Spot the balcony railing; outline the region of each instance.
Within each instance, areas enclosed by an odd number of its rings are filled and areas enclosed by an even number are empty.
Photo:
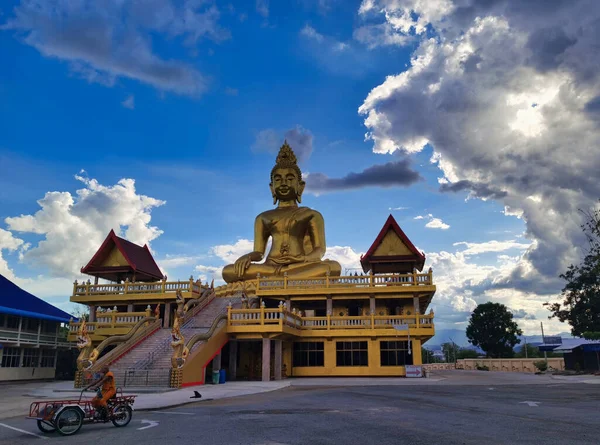
[[[203,288],[209,287],[191,278],[187,281],[174,281],[142,282],[127,282],[115,284],[93,284],[88,281],[83,283],[74,282],[73,291],[73,296],[113,295],[142,294],[157,294],[174,293],[178,291],[200,295]]]
[[[274,309],[269,309],[262,307],[258,309],[228,309],[228,325],[233,327],[240,326],[287,326],[301,330],[329,330],[352,329],[389,329],[404,330],[408,328],[413,329],[424,329],[433,331],[434,327],[433,318],[433,313],[427,314],[418,314],[410,316],[405,315],[369,316],[343,316],[303,317],[282,307]]]
[[[433,284],[431,269],[426,273],[397,274],[375,275],[347,276],[333,277],[327,276],[323,278],[304,279],[272,278],[261,278],[259,277],[255,280],[257,285],[256,290],[286,290],[301,289],[319,287],[332,288],[355,287],[369,287],[402,286],[429,285]]]
[[[371,293],[384,293],[401,287],[428,286],[433,286],[432,269],[426,273],[391,274],[379,275],[354,275],[334,277],[328,276],[322,278],[302,279],[290,279],[286,276],[280,277],[260,277],[242,282],[226,284],[216,289],[217,296],[224,296],[233,295],[239,292],[244,292],[261,296],[268,296],[274,293],[289,293],[299,294],[321,292],[324,288],[329,293],[338,293],[353,289],[353,293],[363,291]]]
[[[116,328],[130,328],[144,318],[149,317],[151,313],[150,307],[143,312],[120,312],[116,311],[104,312],[96,312],[96,322],[86,322],[88,333],[93,334],[102,329],[107,328],[115,329]],[[77,333],[81,324],[80,322],[69,322],[69,331],[72,335]]]
[[[0,329],[0,342],[45,346],[61,346],[66,347],[70,346],[67,338],[58,334],[52,334],[36,333],[32,332],[7,329]]]

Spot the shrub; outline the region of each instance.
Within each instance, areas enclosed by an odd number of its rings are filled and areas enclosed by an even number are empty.
[[[548,368],[548,365],[546,361],[545,360],[541,360],[533,363],[536,368],[541,372],[545,372]]]

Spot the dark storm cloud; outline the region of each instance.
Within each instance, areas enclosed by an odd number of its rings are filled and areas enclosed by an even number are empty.
[[[475,196],[497,200],[506,210],[505,215],[519,217],[526,225],[525,238],[536,242],[525,252],[518,266],[500,280],[496,277],[480,285],[481,290],[502,287],[542,294],[560,292],[561,284],[557,277],[571,264],[581,260],[581,247],[586,245],[581,233],[582,216],[578,209],[590,210],[600,196],[600,184],[596,179],[600,161],[600,1],[590,0],[456,0],[433,2],[440,8],[430,8],[428,2],[384,0],[374,0],[372,10],[389,23],[399,22],[425,26],[440,40],[423,38],[406,72],[393,73],[371,91],[360,108],[375,152],[388,153],[394,150],[420,152],[427,143],[435,152],[434,158],[448,182],[440,187],[442,192],[468,190]]]
[[[472,192],[474,196],[486,199],[490,198],[493,199],[499,199],[504,198],[507,194],[507,192],[494,189],[485,184],[480,184],[467,180],[463,180],[452,183],[444,184],[440,185],[440,191],[445,192],[458,192],[467,190]]]
[[[380,165],[375,165],[367,168],[359,173],[352,172],[341,178],[331,178],[321,173],[311,173],[307,179],[307,190],[313,193],[322,193],[361,188],[368,187],[388,187],[401,186],[406,187],[424,179],[420,175],[420,174],[411,168],[409,159],[405,159],[401,161],[391,162]]]
[[[219,41],[229,38],[229,32],[218,25],[219,10],[209,2],[204,4],[188,1],[178,4],[169,0],[149,0],[142,2],[124,2],[113,0],[98,2],[84,0],[75,2],[56,0],[31,0],[22,2],[14,8],[14,16],[9,16],[5,22],[0,22],[0,30],[13,31],[22,42],[35,48],[44,56],[55,58],[69,62],[72,71],[89,81],[112,86],[119,77],[130,78],[162,90],[189,95],[197,95],[207,88],[207,80],[196,68],[183,62],[163,59],[152,50],[152,39],[181,37],[185,46],[193,46],[201,37]]]

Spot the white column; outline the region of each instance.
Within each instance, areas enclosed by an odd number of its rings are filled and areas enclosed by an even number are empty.
[[[326,314],[329,315],[333,315],[333,308],[332,299],[330,295],[329,297],[328,295],[326,305],[327,303]]]
[[[413,299],[414,307],[414,311],[415,315],[419,314],[419,298],[418,296],[414,296]]]
[[[282,340],[274,340],[275,351],[274,358],[275,361],[274,366],[274,380],[282,380]]]
[[[23,317],[19,317],[18,338],[17,336],[17,346],[20,346],[20,340],[22,327],[22,323]],[[21,353],[21,357],[22,359],[22,355]]]
[[[263,338],[262,343],[262,381],[270,381],[270,360],[271,340],[268,338]]]
[[[39,348],[40,343],[41,329],[43,321],[42,320],[38,320],[38,324],[37,341],[37,345]]]

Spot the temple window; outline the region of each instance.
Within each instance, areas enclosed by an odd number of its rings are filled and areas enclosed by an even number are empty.
[[[54,367],[55,365],[55,356],[56,354],[54,350],[48,349],[43,349],[42,351],[40,368],[41,367]]]
[[[3,349],[2,359],[1,366],[6,368],[10,367],[11,368],[20,367],[21,348],[9,347]]]
[[[408,341],[380,341],[380,352],[381,366],[397,366],[412,365],[412,355],[408,354]]]
[[[324,366],[324,342],[296,342],[293,346],[293,367],[305,367]]]
[[[25,348],[23,355],[23,362],[22,367],[34,368],[39,366],[40,350],[36,348]]]
[[[368,366],[368,341],[341,341],[336,343],[336,366]]]

